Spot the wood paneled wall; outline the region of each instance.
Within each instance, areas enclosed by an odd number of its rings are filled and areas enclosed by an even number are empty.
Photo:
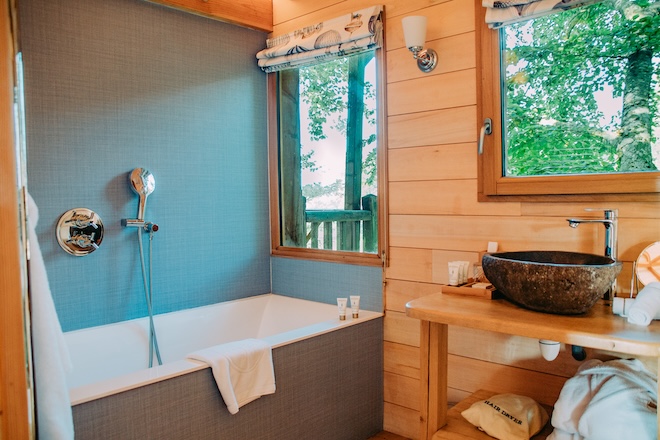
[[[267,32],[272,31],[272,4],[271,0],[146,0],[151,2],[160,4],[191,13]]]
[[[498,241],[500,250],[553,249],[602,253],[605,229],[597,225],[584,225],[576,229],[569,228],[564,218],[583,215],[586,207],[602,208],[606,203],[532,202],[481,203],[477,202],[477,90],[475,12],[475,0],[387,0],[385,27],[387,70],[389,209],[389,265],[386,269],[385,305],[385,410],[384,429],[414,439],[419,437],[419,321],[405,317],[405,302],[439,290],[439,285],[448,282],[447,262],[453,260],[479,261],[479,252],[485,250],[489,241]],[[480,388],[527,395],[547,404],[553,404],[566,378],[572,376],[580,364],[570,356],[570,347],[563,347],[558,360],[547,362],[541,358],[537,340],[451,327],[450,332],[449,383],[451,400],[458,400]],[[633,262],[646,246],[660,239],[660,203],[614,203],[608,202],[606,207],[619,208],[619,255],[625,264],[619,279],[619,290],[628,292]],[[320,0],[316,1],[274,0],[274,35],[302,26],[375,3],[370,1]],[[407,15],[424,15],[428,17],[427,44],[439,53],[439,66],[428,75],[420,72],[403,42],[401,19]],[[589,356],[605,357],[603,353],[588,352]]]

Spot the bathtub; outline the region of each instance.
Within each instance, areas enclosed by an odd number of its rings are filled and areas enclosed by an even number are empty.
[[[339,321],[337,306],[270,294],[154,316],[163,365],[148,369],[148,320],[144,318],[65,333],[74,369],[68,376],[77,440],[88,438],[162,438],[273,439],[304,438],[347,439],[366,438],[382,428],[382,313],[361,310],[359,318],[352,320],[350,310],[345,321]],[[272,346],[277,391],[273,395],[265,396],[241,408],[238,414],[231,416],[225,407],[209,368],[203,363],[186,359],[187,354],[206,347],[247,338],[260,338]]]

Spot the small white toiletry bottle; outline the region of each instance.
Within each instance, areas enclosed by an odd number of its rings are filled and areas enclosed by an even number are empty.
[[[358,318],[359,316],[360,296],[356,295],[352,295],[351,294],[350,299],[352,314],[352,318]]]
[[[346,318],[346,312],[348,300],[347,298],[337,298],[338,309],[339,313],[339,320],[345,320]]]
[[[449,285],[453,286],[457,286],[459,284],[460,274],[460,266],[458,262],[457,261],[453,261],[448,263],[449,279]]]

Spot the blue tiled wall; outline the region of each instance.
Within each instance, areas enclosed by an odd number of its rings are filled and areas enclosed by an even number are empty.
[[[47,266],[51,288],[63,328],[69,330],[144,316],[146,312],[135,231],[120,227],[120,219],[136,217],[138,199],[129,186],[127,174],[135,167],[146,167],[154,173],[157,187],[146,203],[146,219],[161,226],[153,241],[153,281],[154,311],[159,313],[270,292],[266,117],[266,77],[256,66],[255,53],[263,47],[266,34],[134,0],[32,0],[19,3],[26,90],[28,188],[40,209],[40,219],[37,232]],[[99,249],[86,257],[69,256],[55,241],[55,225],[63,211],[83,206],[99,213],[105,225],[105,237]]]
[[[382,275],[382,268],[341,264],[284,258],[272,258],[272,292],[327,303],[336,304],[336,297],[348,297],[352,295],[360,295],[360,309],[383,312]]]
[[[256,67],[255,53],[263,47],[266,34],[214,21],[137,0],[32,0],[18,2],[25,73],[28,188],[40,209],[40,219],[37,231],[59,317],[65,331],[145,316],[146,310],[135,231],[120,227],[120,219],[136,217],[138,198],[129,187],[128,174],[135,167],[146,167],[155,175],[156,189],[147,202],[145,219],[161,226],[152,241],[154,313],[161,313],[270,292],[334,303],[337,296],[359,293],[363,309],[382,310],[381,269],[276,258],[272,262],[272,290],[268,214],[266,76]],[[100,249],[85,257],[73,257],[61,250],[55,239],[55,227],[62,212],[81,206],[97,211],[105,224],[105,236]]]

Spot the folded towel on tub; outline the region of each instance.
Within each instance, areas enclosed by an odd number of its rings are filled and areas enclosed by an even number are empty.
[[[217,345],[191,353],[187,358],[204,362],[210,366],[223,399],[230,413],[236,414],[240,407],[264,395],[275,393],[275,382],[271,346],[262,340],[256,339],[246,339],[244,340]]]

